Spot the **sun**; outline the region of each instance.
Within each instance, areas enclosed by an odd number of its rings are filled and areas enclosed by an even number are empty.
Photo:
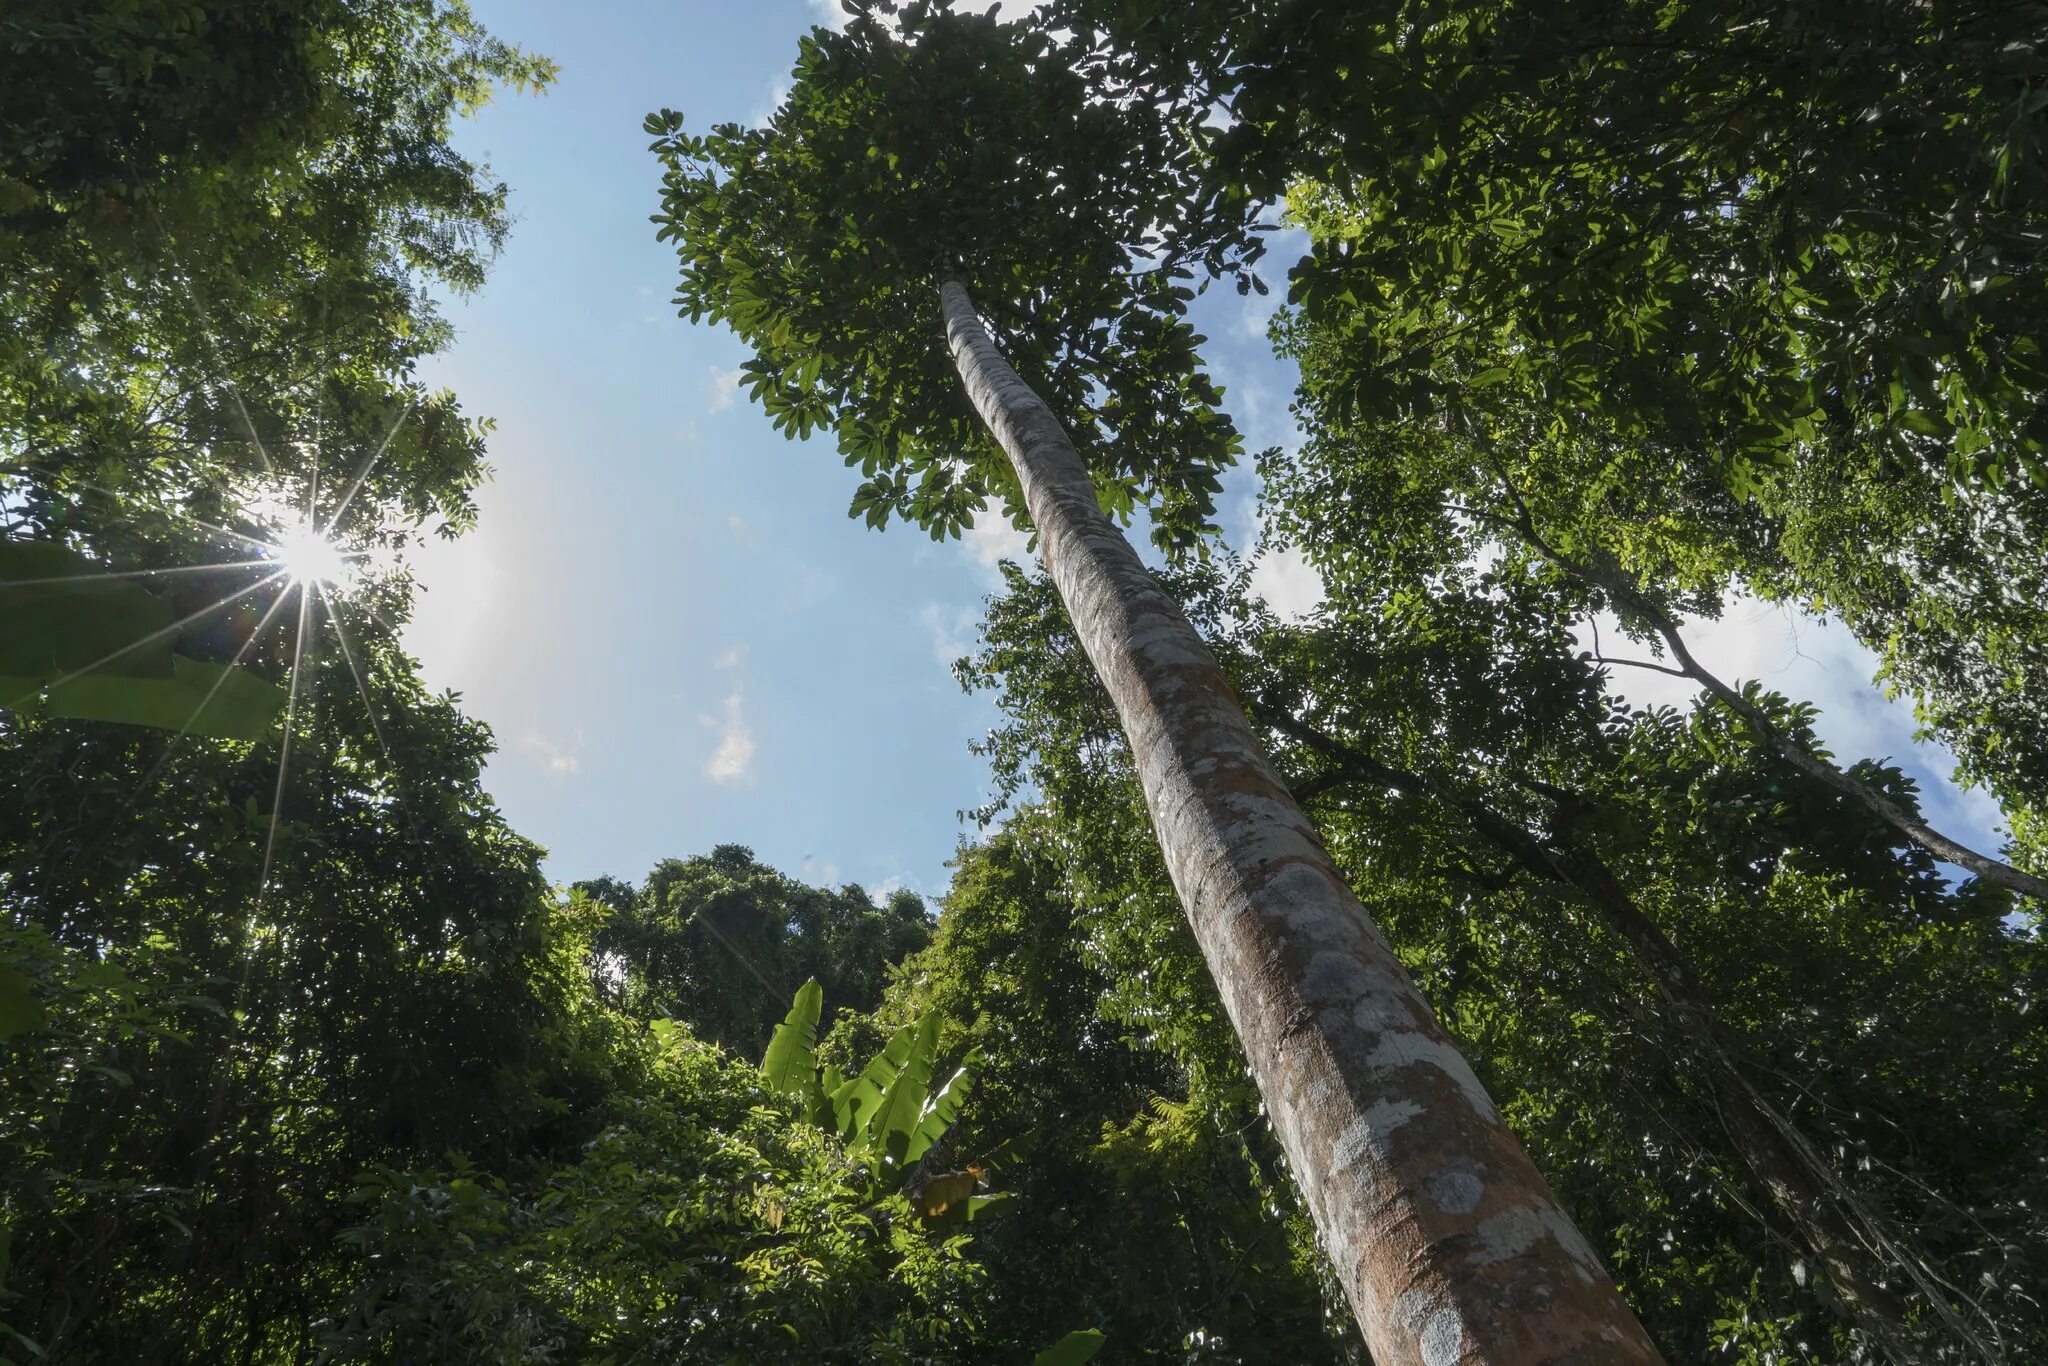
[[[300,521],[288,525],[278,534],[275,546],[275,558],[293,581],[299,583],[344,584],[352,575],[354,569],[353,558],[338,545],[316,524]]]

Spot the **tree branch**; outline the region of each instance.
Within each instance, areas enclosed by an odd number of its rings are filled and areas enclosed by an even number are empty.
[[[1663,639],[1679,668],[1662,670],[1692,679],[1724,706],[1740,717],[1797,771],[1858,802],[1884,822],[1941,860],[1957,865],[1984,881],[2048,903],[2048,881],[1970,848],[1936,830],[1879,791],[1856,778],[1780,729],[1761,706],[1705,668],[1688,649],[1675,618],[1620,571],[1586,566],[1561,553],[1542,536],[1525,501],[1501,465],[1488,453],[1486,457],[1516,511],[1513,518],[1492,517],[1513,527],[1530,547],[1576,583],[1598,590],[1648,621]]]

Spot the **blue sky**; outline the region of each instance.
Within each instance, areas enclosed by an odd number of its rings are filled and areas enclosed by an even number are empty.
[[[939,545],[900,525],[878,535],[844,515],[852,482],[829,441],[787,442],[733,388],[743,348],[723,330],[680,321],[669,303],[675,256],[652,236],[659,175],[639,125],[649,109],[675,107],[695,126],[765,118],[786,82],[798,35],[826,14],[814,1],[562,4],[475,0],[477,17],[499,36],[557,59],[562,79],[545,97],[504,97],[458,131],[457,144],[510,184],[517,226],[485,289],[448,307],[459,340],[427,372],[496,424],[479,530],[414,556],[423,593],[406,641],[434,686],[452,689],[499,737],[487,781],[517,829],[549,848],[548,873],[561,882],[606,873],[637,880],[659,859],[745,842],[768,862],[812,881],[941,891],[964,810],[986,798],[987,768],[966,747],[997,720],[986,700],[962,695],[945,662],[970,646],[997,555],[1022,556],[1022,537],[992,522],[966,541]],[[1841,632],[1748,603],[1697,630],[1702,658],[1824,706],[1823,734],[1846,755],[1910,753],[1911,716],[1867,687],[1869,659]],[[1210,357],[1251,448],[1292,440],[1285,407],[1292,376],[1266,353],[1261,305],[1218,292],[1199,305]],[[1313,602],[1314,576],[1286,556],[1261,565],[1260,583],[1283,609]],[[1227,486],[1222,519],[1232,545],[1254,541],[1255,485],[1242,471]],[[1981,798],[1937,790],[1932,814],[1979,840],[1994,813]],[[1639,700],[1676,700],[1663,678],[1620,679]],[[1925,753],[1912,766],[1933,784],[1948,764]]]

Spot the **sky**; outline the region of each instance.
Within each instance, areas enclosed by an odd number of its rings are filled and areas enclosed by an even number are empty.
[[[459,128],[455,144],[509,184],[516,226],[485,287],[446,306],[458,338],[425,372],[495,424],[478,529],[452,543],[432,540],[412,560],[422,592],[405,640],[433,687],[453,690],[500,743],[485,780],[515,828],[548,849],[547,873],[561,883],[606,873],[637,881],[658,861],[741,842],[768,863],[812,882],[936,893],[991,781],[968,745],[1000,720],[988,699],[964,695],[947,665],[970,648],[1000,558],[1024,559],[1024,537],[990,517],[963,541],[938,544],[902,524],[878,533],[845,516],[854,481],[828,438],[789,442],[736,389],[744,348],[721,328],[679,320],[672,305],[675,254],[653,238],[660,175],[640,123],[650,109],[678,108],[692,127],[764,120],[786,88],[799,34],[832,16],[821,0],[678,0],[569,6],[532,0],[472,0],[475,14],[495,35],[559,61],[561,80],[542,97],[506,95]],[[1923,781],[1937,826],[1995,848],[1989,800],[1947,786],[1948,757],[1913,743],[1910,711],[1869,687],[1872,659],[1841,629],[1749,601],[1689,633],[1703,662],[1822,705],[1821,734],[1844,757],[1893,756]],[[1249,450],[1297,439],[1286,411],[1293,373],[1270,355],[1263,329],[1278,292],[1265,301],[1218,290],[1198,301],[1196,320]],[[1320,591],[1312,570],[1290,551],[1260,560],[1254,584],[1286,615],[1311,609]],[[1227,542],[1247,553],[1257,545],[1256,476],[1239,470],[1226,483],[1221,515]],[[1616,680],[1635,702],[1683,701],[1680,681],[1638,672]]]

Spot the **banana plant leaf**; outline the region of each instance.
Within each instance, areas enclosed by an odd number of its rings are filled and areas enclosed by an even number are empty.
[[[773,1033],[761,1067],[765,1082],[771,1091],[788,1093],[808,1091],[814,1080],[816,1071],[815,1049],[817,1026],[822,1012],[823,992],[820,984],[814,977],[799,988],[790,1012]]]
[[[52,680],[80,670],[129,677],[166,678],[172,676],[173,614],[169,605],[135,581],[105,578],[105,567],[65,547],[42,542],[0,541],[0,675],[16,678]]]
[[[130,677],[91,672],[49,686],[46,703],[49,714],[61,717],[139,725],[206,736],[251,741],[263,739],[286,700],[286,691],[246,670],[174,656],[170,678]]]
[[[971,1054],[940,1091],[931,1097],[910,1136],[903,1157],[906,1165],[916,1163],[954,1124],[970,1090],[981,1059],[978,1052]]]
[[[1032,1366],[1078,1366],[1091,1360],[1101,1349],[1105,1342],[1105,1335],[1098,1330],[1089,1329],[1072,1332],[1035,1356]]]

